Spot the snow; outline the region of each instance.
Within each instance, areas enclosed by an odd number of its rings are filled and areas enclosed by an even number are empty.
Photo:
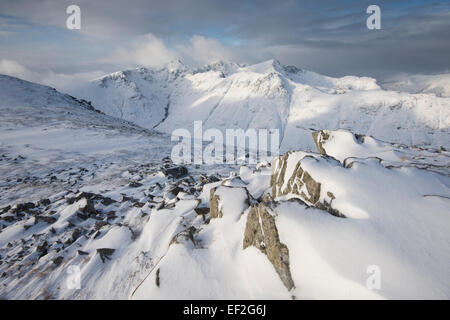
[[[295,293],[296,297],[311,299],[320,298],[331,299],[378,298],[399,299],[426,298],[447,299],[450,293],[445,279],[448,277],[450,250],[448,203],[450,192],[448,179],[443,180],[440,175],[412,168],[388,169],[373,161],[362,161],[357,165],[347,169],[327,161],[318,161],[311,157],[303,158],[304,154],[300,152],[297,157],[293,155],[287,160],[296,163],[300,157],[302,166],[315,180],[321,182],[324,190],[331,191],[336,197],[331,204],[347,217],[337,218],[317,209],[307,209],[303,206],[292,203],[282,203],[275,208],[281,241],[288,246],[292,261],[291,271],[297,288]],[[378,265],[382,271],[382,290],[371,291],[365,287],[366,270],[369,265]]]
[[[287,66],[273,60],[250,66],[221,62],[192,71],[178,61],[158,70],[140,68],[108,75],[91,83],[84,98],[91,100],[92,104],[49,88],[7,76],[0,76],[0,193],[0,276],[0,297],[11,299],[379,299],[449,299],[450,241],[449,121],[449,98],[426,94],[408,94],[381,89],[374,79],[353,77],[333,78]],[[270,204],[281,241],[289,250],[290,271],[296,288],[288,291],[265,254],[252,246],[242,249],[250,203],[263,202],[263,196],[271,193],[271,175],[279,160],[240,167],[229,165],[187,165],[188,175],[176,178],[165,176],[161,168],[173,164],[163,158],[171,154],[170,131],[178,126],[188,128],[198,119],[204,120],[204,127],[231,128],[273,127],[282,129],[282,149],[290,150],[284,177],[292,174],[298,162],[324,190],[334,193],[332,206],[346,216],[340,218],[296,200],[293,194],[277,198]],[[196,209],[209,207],[210,192],[214,187],[223,217],[212,219],[209,213],[198,213]],[[381,289],[371,290],[367,286],[367,267],[378,265],[381,271]],[[324,129],[331,137],[322,144],[329,157],[317,154],[311,132]],[[66,283],[70,266],[77,266],[81,272],[81,289],[69,288]],[[199,181],[198,174],[217,177],[218,181],[206,183]],[[35,208],[19,210],[17,205],[31,202]],[[90,201],[95,208],[94,212],[83,212]],[[358,139],[353,133],[374,135]]]
[[[428,75],[423,75],[419,74],[415,75],[399,75],[385,81],[382,86],[390,90],[402,91],[412,93],[427,93],[442,97],[450,97],[450,73],[442,73],[444,74]]]
[[[254,248],[247,250],[242,250],[242,245],[246,219],[243,213],[249,207],[245,203],[247,196],[244,188],[233,188],[222,186],[217,188],[216,193],[220,198],[219,210],[223,212],[223,218],[214,219],[207,225],[203,226],[199,235],[195,239],[199,247],[196,248],[190,243],[172,244],[159,264],[160,274],[160,287],[156,286],[154,277],[148,277],[136,292],[133,298],[138,299],[183,299],[188,297],[192,299],[243,299],[250,298],[255,299],[272,298],[285,299],[289,298],[288,293],[283,289],[282,284],[270,264],[260,252]],[[180,265],[184,266],[182,271],[179,269]],[[264,291],[260,285],[264,284]]]
[[[342,163],[350,162],[359,158],[365,159],[368,158],[378,158],[384,166],[412,166],[422,168],[449,175],[449,152],[442,149],[432,148],[420,148],[390,143],[378,140],[368,136],[363,136],[358,140],[355,135],[351,132],[342,129],[334,131],[327,130],[325,131],[329,138],[322,145],[328,155],[337,159]]]
[[[325,128],[331,130],[346,129],[387,141],[420,146],[449,146],[450,102],[449,97],[427,94],[390,91],[381,88],[373,78],[349,76],[333,78],[291,66],[283,66],[275,59],[253,65],[245,66],[221,61],[193,71],[179,61],[160,69],[139,68],[111,74],[93,82],[72,94],[91,100],[95,107],[113,116],[128,120],[148,129],[155,128],[159,131],[169,133],[178,128],[185,128],[192,131],[194,121],[202,121],[204,130],[214,128],[221,130],[239,128],[264,128],[280,130],[281,153],[292,149],[315,150],[311,137],[311,131]]]

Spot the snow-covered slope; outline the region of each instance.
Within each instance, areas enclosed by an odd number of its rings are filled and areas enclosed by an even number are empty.
[[[450,99],[428,94],[411,94],[384,90],[378,86],[374,78],[348,76],[340,78],[332,78],[291,66],[283,66],[274,59],[254,65],[243,66],[232,63],[220,62],[192,71],[179,61],[157,70],[142,68],[112,74],[94,81],[75,94],[90,101],[98,108],[108,114],[134,122],[146,128],[155,128],[160,131],[169,133],[178,128],[192,129],[194,121],[203,120],[203,128],[217,128],[221,130],[229,128],[276,128],[280,130],[281,152],[294,148],[315,149],[310,132],[326,128],[332,130],[340,128],[374,136],[379,139],[412,145],[450,146]]]
[[[392,90],[403,91],[413,93],[430,93],[440,97],[450,97],[450,73],[442,73],[444,74],[430,75],[414,75],[398,76],[384,82],[383,82],[382,86],[387,89]]]
[[[426,298],[449,299],[450,244],[448,153],[445,148],[428,149],[388,143],[342,130],[315,132],[311,149],[319,152],[292,151],[268,163],[261,163],[254,167],[175,165],[170,161],[170,136],[145,129],[98,112],[88,103],[60,93],[51,88],[5,76],[0,76],[0,259],[0,298],[17,299],[133,299],[178,298],[229,299],[404,298]],[[309,88],[305,92],[319,90],[301,84],[303,77],[324,89],[340,85],[351,93],[347,83],[359,86],[358,92],[380,92],[373,80],[345,78],[328,79],[289,67],[289,78],[284,67],[268,63],[248,67],[215,65],[218,70],[188,74],[179,68],[162,71],[171,87],[182,87],[196,77],[217,77],[217,88],[227,81],[234,93],[241,92],[244,100],[251,97],[261,102],[260,107],[276,106],[270,111],[280,115],[285,111],[286,83]],[[226,114],[229,110],[220,102],[210,115],[211,123],[218,124],[217,109]],[[273,68],[272,80],[255,85],[267,69]],[[243,111],[245,106],[225,94],[223,99]],[[158,127],[181,120],[170,114]],[[238,75],[237,70],[245,70],[238,80],[225,80]],[[197,90],[206,93],[210,81],[204,80],[205,88]],[[178,103],[181,111],[182,96],[173,99]],[[373,282],[374,270],[382,271]],[[189,96],[194,102],[196,90]]]

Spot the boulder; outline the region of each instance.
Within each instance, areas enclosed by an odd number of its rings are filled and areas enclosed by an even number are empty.
[[[97,248],[97,253],[98,253],[103,263],[105,263],[106,260],[111,260],[111,256],[114,254],[115,250],[116,249],[106,248],[99,248],[98,250]]]
[[[98,213],[97,212],[95,209],[94,204],[92,200],[88,198],[81,198],[79,201],[79,210],[84,213],[90,215],[90,214],[94,215]]]
[[[210,210],[210,215],[211,219],[218,218],[222,218],[224,213],[224,208],[230,206],[230,212],[236,213],[237,208],[238,214],[242,214],[251,204],[256,202],[245,187],[233,187],[220,185],[210,189],[210,196],[209,200]]]
[[[252,206],[248,214],[244,236],[243,245],[243,250],[250,246],[254,246],[267,256],[268,260],[271,262],[280,278],[288,290],[291,290],[294,286],[289,265],[289,251],[286,245],[280,242],[278,231],[275,223],[275,219],[269,206],[267,203],[260,203],[260,204]]]
[[[161,171],[162,171],[164,175],[177,179],[186,175],[187,175],[188,171],[186,167],[182,166],[173,166],[166,168],[162,168]]]

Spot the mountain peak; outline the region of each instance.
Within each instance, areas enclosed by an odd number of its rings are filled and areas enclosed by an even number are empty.
[[[216,61],[205,65],[195,70],[194,73],[199,73],[212,71],[221,72],[226,76],[233,74],[241,68],[246,66],[247,65],[239,64],[234,62],[222,60],[218,60]]]
[[[283,73],[283,67],[279,61],[275,59],[271,59],[266,61],[248,66],[245,70],[252,72],[261,73]]]
[[[171,61],[164,66],[166,68],[172,73],[181,72],[185,72],[189,70],[189,69],[180,59],[176,59]]]

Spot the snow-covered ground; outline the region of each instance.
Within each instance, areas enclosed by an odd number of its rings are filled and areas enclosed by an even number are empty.
[[[218,63],[192,72],[178,62],[160,70],[140,69],[112,74],[92,82],[81,97],[92,103],[60,93],[50,88],[6,76],[0,77],[0,297],[26,299],[177,299],[319,299],[450,298],[450,254],[449,99],[429,94],[409,94],[380,89],[374,79],[351,77],[334,79],[271,61],[252,66]],[[171,152],[170,131],[179,127],[190,128],[195,120],[203,120],[205,127],[230,128],[279,128],[283,134],[282,154],[268,163],[253,166],[215,165],[176,165],[168,158]],[[73,286],[73,270],[79,270],[80,289]],[[379,287],[368,286],[374,278]],[[367,273],[375,267],[377,274]]]

